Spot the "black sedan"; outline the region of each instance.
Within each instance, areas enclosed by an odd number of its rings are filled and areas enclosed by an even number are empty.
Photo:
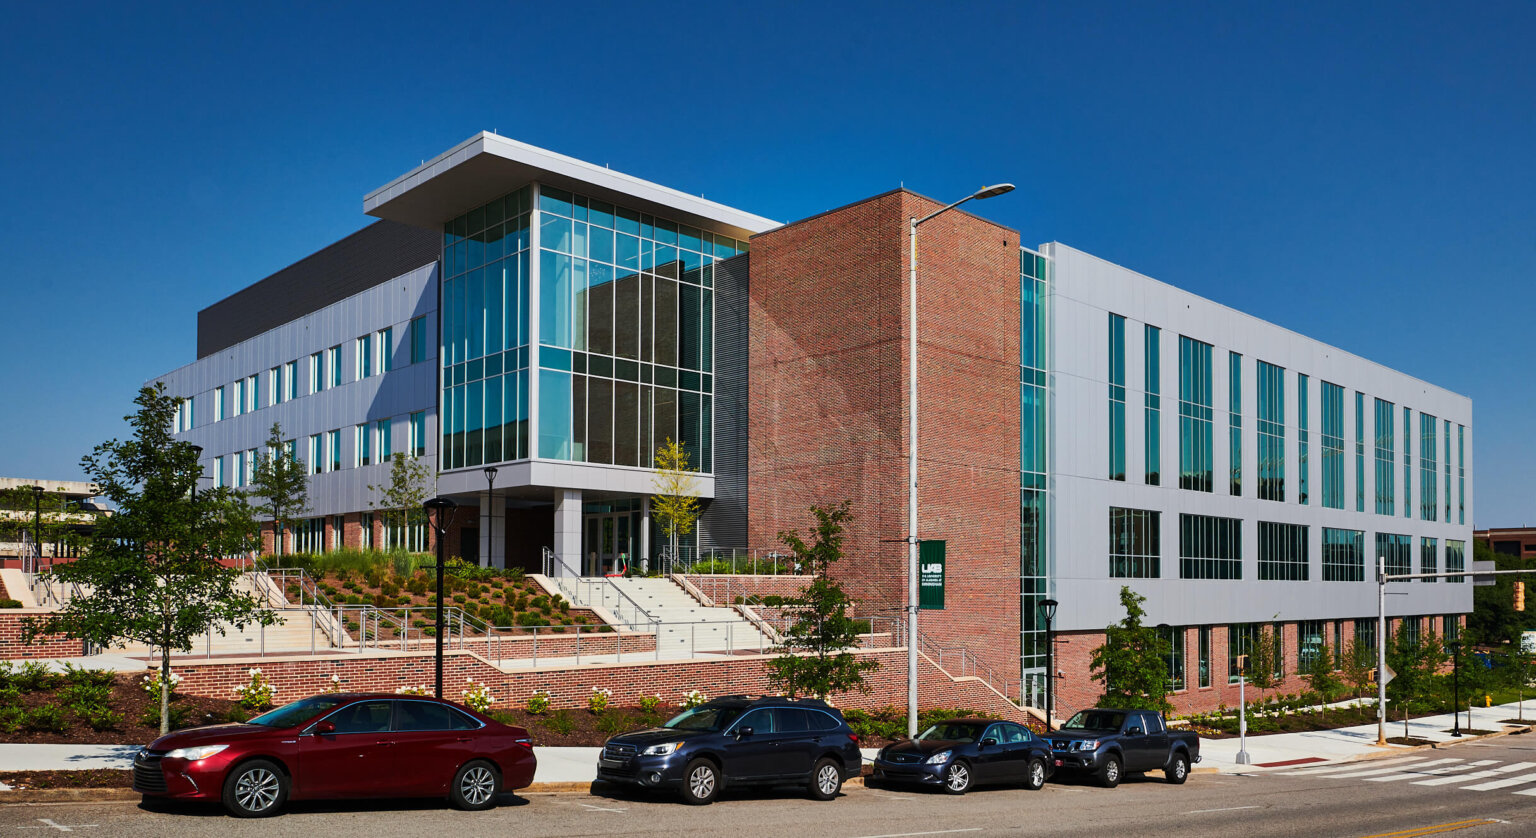
[[[1012,722],[983,719],[954,719],[933,725],[913,739],[895,743],[882,749],[874,761],[873,777],[880,781],[923,785],[941,788],[948,793],[963,794],[973,786],[983,784],[1021,784],[1028,790],[1039,790],[1052,772],[1053,761],[1047,743],[1023,726]]]

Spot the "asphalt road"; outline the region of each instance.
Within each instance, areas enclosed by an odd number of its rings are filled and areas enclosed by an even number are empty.
[[[666,797],[577,793],[506,795],[499,809],[482,813],[458,812],[437,801],[386,801],[292,804],[286,814],[269,820],[241,821],[225,817],[216,806],[177,806],[166,812],[146,810],[134,802],[0,805],[0,836],[40,836],[66,830],[87,835],[220,836],[495,836],[773,836],[777,838],[1028,835],[1081,836],[1231,836],[1405,838],[1454,832],[1473,838],[1511,838],[1536,834],[1536,742],[1526,745],[1521,737],[1479,742],[1335,768],[1307,767],[1247,775],[1196,774],[1183,786],[1166,785],[1159,776],[1132,778],[1113,791],[1071,781],[1053,781],[1043,790],[981,789],[959,798],[930,792],[851,788],[835,801],[816,803],[793,791],[729,793],[708,807],[687,807]]]

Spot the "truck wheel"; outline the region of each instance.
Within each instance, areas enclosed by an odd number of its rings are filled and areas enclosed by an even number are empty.
[[[1164,773],[1167,782],[1173,784],[1183,784],[1189,775],[1189,766],[1188,757],[1182,753],[1176,753]]]
[[[1101,786],[1112,789],[1118,786],[1122,778],[1122,766],[1118,756],[1108,756],[1098,774],[1099,782]]]
[[[1031,759],[1026,767],[1024,788],[1033,791],[1041,789],[1046,781],[1046,767],[1044,761],[1040,759]]]
[[[957,760],[949,765],[944,774],[944,790],[948,793],[958,795],[964,795],[972,784],[972,775],[968,764],[963,761]]]

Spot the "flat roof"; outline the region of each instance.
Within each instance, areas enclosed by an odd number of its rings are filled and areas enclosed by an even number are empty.
[[[534,181],[577,192],[633,209],[743,239],[781,225],[777,222],[580,160],[483,131],[376,190],[364,197],[364,213],[414,226],[438,229],[442,223]]]

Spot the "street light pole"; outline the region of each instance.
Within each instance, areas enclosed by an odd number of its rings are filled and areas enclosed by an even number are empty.
[[[1453,731],[1451,735],[1458,738],[1462,736],[1460,728],[1459,681],[1459,654],[1461,647],[1461,643],[1453,641],[1445,645],[1451,650],[1453,661]]]
[[[436,536],[436,592],[435,615],[435,696],[440,700],[443,695],[444,613],[443,597],[444,591],[444,540],[450,516],[458,505],[451,499],[444,497],[435,497],[426,501],[423,505]]]
[[[1385,559],[1383,555],[1378,557],[1378,577],[1377,664],[1378,706],[1378,746],[1386,746],[1385,724],[1386,720],[1386,626],[1385,607],[1386,585]]]
[[[908,523],[907,532],[908,552],[908,736],[915,739],[917,732],[918,694],[917,658],[918,640],[918,553],[919,549],[917,491],[918,476],[917,289],[917,231],[921,224],[970,200],[991,198],[1014,190],[1013,184],[1004,183],[986,187],[921,218],[911,217],[909,225],[909,309],[908,467]]]
[[[490,567],[493,561],[495,530],[494,501],[494,480],[498,473],[498,469],[492,465],[483,469],[488,482],[487,505],[487,552],[485,566]]]
[[[40,521],[40,501],[45,489],[39,485],[34,485],[30,487],[34,493],[35,509],[33,536],[37,559],[34,571],[41,570],[42,547]]]
[[[1059,603],[1053,599],[1044,599],[1037,605],[1046,622],[1046,655],[1047,659],[1046,678],[1045,730],[1049,733],[1052,729],[1054,688],[1055,673],[1054,655],[1053,622]]]

